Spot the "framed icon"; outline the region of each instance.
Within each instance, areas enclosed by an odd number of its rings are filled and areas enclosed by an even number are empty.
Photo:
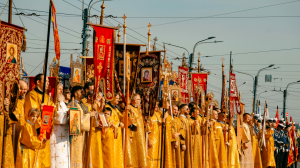
[[[70,108],[70,135],[80,135],[81,127],[81,115],[80,111],[76,108]]]
[[[79,85],[80,86],[84,86],[84,82],[83,77],[84,66],[79,60],[79,58],[76,58],[78,59],[74,62],[72,59],[71,62],[71,66],[70,64],[71,72],[71,77],[69,81],[69,82],[71,86],[75,86]]]
[[[7,42],[6,62],[9,63],[17,64],[17,52],[18,54],[17,46],[16,44],[8,43]]]
[[[146,68],[141,68],[141,82],[144,83],[152,82],[152,67],[144,67]]]

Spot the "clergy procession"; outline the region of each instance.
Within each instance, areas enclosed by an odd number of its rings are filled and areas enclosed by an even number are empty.
[[[296,121],[298,116],[292,112],[289,116],[285,109],[288,85],[300,83],[300,81],[289,83],[284,92],[284,108],[281,116],[278,106],[282,104],[271,97],[261,97],[256,91],[263,86],[258,84],[258,73],[253,80],[253,87],[250,100],[245,98],[248,94],[242,94],[239,90],[245,83],[238,85],[240,81],[233,60],[233,53],[225,55],[213,63],[221,74],[219,84],[209,81],[217,75],[202,67],[207,65],[201,64],[200,53],[194,55],[196,45],[204,43],[216,43],[213,36],[196,43],[192,54],[188,54],[188,58],[183,54],[182,58],[172,59],[165,45],[161,51],[157,49],[156,38],[151,46],[151,22],[144,33],[148,39],[147,44],[126,43],[127,15],[122,15],[122,23],[117,27],[102,22],[108,17],[104,13],[105,6],[102,0],[100,23],[89,21],[89,11],[92,7],[91,2],[83,13],[84,26],[92,29],[92,45],[85,39],[81,54],[76,57],[71,54],[67,56],[70,61],[69,66],[61,66],[61,51],[60,26],[57,21],[62,11],[57,10],[53,0],[49,0],[48,24],[45,56],[40,54],[44,64],[40,72],[35,74],[27,73],[22,55],[27,49],[27,43],[31,45],[31,38],[26,39],[29,29],[12,23],[12,9],[18,9],[12,0],[8,0],[2,7],[8,7],[8,22],[0,20],[0,72],[0,163],[2,168],[276,168],[296,168],[299,158],[299,132]],[[258,71],[277,69],[273,64]],[[177,60],[181,60],[177,70],[171,61]],[[266,82],[272,82],[272,75],[266,75]],[[198,59],[196,68],[192,68],[194,58]],[[49,43],[54,45],[54,52],[50,52]],[[277,103],[277,108],[272,108],[272,103]]]

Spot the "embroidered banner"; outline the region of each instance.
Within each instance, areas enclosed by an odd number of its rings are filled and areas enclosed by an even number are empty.
[[[188,69],[180,66],[178,68],[178,75],[179,85],[181,89],[181,102],[187,104],[189,103],[188,85]]]
[[[207,88],[207,74],[205,73],[206,74],[202,73],[204,74],[198,73],[194,73],[192,74],[191,74],[192,90],[194,102],[197,102],[198,98],[197,96],[198,96],[197,88],[199,87],[200,88],[206,92]]]
[[[20,57],[23,38],[23,34],[24,28],[2,21],[0,21],[0,73],[0,102],[3,102],[5,97],[9,97],[11,88],[14,82],[19,80],[20,74],[19,76],[20,70]],[[0,103],[0,111],[2,111],[4,107],[3,108],[3,103]],[[4,92],[3,88],[7,88]]]
[[[51,93],[51,96],[53,102],[56,102],[54,101],[53,100],[56,100],[56,90],[55,92],[56,84],[56,77],[48,77],[49,83],[49,85],[47,89],[46,87],[46,92],[49,96],[49,93]],[[36,86],[34,82],[35,76],[30,76],[29,79],[29,91],[33,90],[33,88],[34,90]]]
[[[145,110],[143,113],[147,114],[150,108],[149,100],[149,94],[150,96],[151,94],[154,99],[158,100],[159,92],[159,85],[160,83],[159,78],[161,59],[160,61],[162,51],[151,51],[147,56],[145,52],[141,53],[140,54],[140,59],[138,65],[137,71],[136,86],[136,93],[140,94],[141,96],[145,98]]]
[[[48,141],[50,139],[51,131],[51,126],[52,118],[53,114],[54,106],[51,106],[45,105],[44,104],[43,109],[42,115],[41,120],[42,118],[41,122],[40,135],[39,137],[42,142],[43,137],[44,138],[44,134],[46,134],[46,137],[45,137]]]
[[[235,104],[237,113],[240,114],[241,114],[241,111],[240,102],[238,98],[238,92],[236,84],[236,79],[235,74],[231,73],[230,74],[230,99],[231,103],[233,102]],[[232,108],[230,113],[233,115],[234,113],[234,109]]]
[[[100,84],[101,80],[103,81],[104,85],[104,95],[105,99],[109,101],[113,100],[114,94],[114,38],[115,30],[113,29],[101,27],[93,26],[95,32],[94,33],[95,38],[94,39],[94,52],[95,74],[96,77],[95,82],[95,91],[97,94]]]
[[[56,56],[56,58],[59,62],[60,56],[60,43],[58,31],[57,26],[56,15],[56,11],[53,1],[52,2],[52,16],[53,28],[54,40],[55,50]]]
[[[85,81],[88,82],[93,82],[94,84],[95,78],[94,80],[95,74],[95,69],[94,62],[94,58],[86,58],[85,61],[86,66],[85,67]]]

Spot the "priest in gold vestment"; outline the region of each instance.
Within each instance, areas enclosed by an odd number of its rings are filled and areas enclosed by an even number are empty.
[[[140,95],[136,94],[133,94],[132,97],[131,102],[132,104],[128,106],[127,107],[129,115],[129,119],[128,119],[131,124],[128,129],[127,139],[128,137],[127,146],[127,157],[126,166],[128,167],[139,168],[143,168],[147,167],[146,143],[145,141],[144,120],[140,109],[141,99]]]
[[[225,144],[224,133],[225,131],[226,133],[228,129],[226,128],[229,127],[225,125],[225,112],[221,112],[219,113],[218,114],[218,119],[217,117],[218,122],[216,122],[216,127],[215,125],[216,131],[216,135],[215,133],[216,142],[215,140],[216,145],[216,149],[218,153],[219,163],[220,168],[227,168],[227,144]],[[216,112],[215,110],[214,113]],[[228,136],[227,134],[226,136]]]
[[[25,100],[25,120],[29,119],[28,118],[28,113],[31,108],[35,108],[42,112],[42,108],[44,104],[45,105],[55,106],[51,99],[49,103],[49,95],[43,92],[44,80],[44,76],[43,74],[39,74],[35,76],[35,83],[36,87],[26,95]],[[51,141],[47,141],[46,146],[45,148],[39,151],[39,159],[41,159],[43,161],[42,166],[44,168],[49,168],[51,165],[50,143],[50,142]],[[40,129],[41,117],[40,115],[35,125],[36,129]],[[47,89],[49,85],[49,81],[47,77],[46,80],[46,86],[45,86]],[[44,94],[44,103],[42,103],[42,99],[43,95]],[[38,134],[39,134],[39,130],[38,130]]]
[[[113,100],[108,103],[105,107],[111,108],[112,112],[112,115],[110,119],[110,122],[114,122],[112,123],[117,127],[118,135],[117,139],[114,139],[114,146],[113,144],[114,152],[114,163],[115,167],[122,168],[124,167],[123,159],[123,155],[122,138],[122,129],[124,128],[124,124],[121,121],[123,117],[123,114],[118,110],[119,109],[115,106],[118,105],[121,97],[120,97],[119,93],[115,93],[115,96]]]
[[[235,130],[233,126],[232,125],[229,129],[229,146],[230,144],[228,151],[228,168],[240,168],[240,164],[239,155],[237,148],[237,143]],[[233,117],[230,117],[229,123],[230,121],[232,124]]]
[[[72,107],[78,108],[80,112],[81,130],[79,135],[72,135],[71,138],[71,145],[70,149],[71,153],[71,160],[70,158],[71,164],[71,168],[84,167],[86,163],[85,162],[85,153],[86,153],[84,149],[86,147],[87,141],[86,132],[91,130],[90,129],[90,117],[95,116],[94,112],[90,113],[88,107],[80,100],[83,98],[84,94],[83,90],[81,86],[74,86],[71,91],[72,95],[72,97],[74,100],[74,107],[72,102],[68,104]],[[102,168],[103,164],[101,161],[101,158],[99,158],[100,163],[99,167]]]
[[[254,168],[262,168],[261,152],[258,141],[258,134],[260,130],[259,126],[260,122],[262,122],[261,118],[259,118],[257,117],[258,118],[253,121],[255,121],[254,123],[254,127],[250,129],[253,132],[252,137],[251,141],[252,140],[253,155],[254,163]],[[254,116],[255,119],[256,116]]]
[[[250,127],[252,127],[248,124],[250,121],[250,119],[251,117],[249,113],[246,113],[243,115],[244,119],[243,117],[244,123],[243,121],[242,145],[242,151],[241,158],[240,163],[241,161],[241,167],[244,168],[253,168],[254,166],[253,160],[254,162],[253,155],[253,151],[251,139],[251,134]]]
[[[263,168],[269,168],[276,167],[276,164],[274,154],[275,148],[274,143],[274,139],[272,135],[274,134],[274,132],[271,128],[272,120],[267,120],[266,123],[265,140],[266,144],[262,146],[262,154],[261,152],[262,162]],[[263,134],[262,129],[259,134],[259,138],[260,138],[264,137],[262,135],[262,132]]]
[[[156,106],[155,107],[154,112],[150,118],[148,122],[149,122],[149,129],[151,133],[149,135],[148,151],[147,164],[147,168],[155,168],[160,167],[161,155],[161,135],[162,117],[162,111],[159,110],[159,102],[156,102]]]
[[[171,115],[171,111],[169,107],[170,107],[169,103],[167,103],[167,106],[168,108],[164,110],[167,110],[164,115],[164,119],[163,119],[165,123],[164,141],[164,156],[162,156],[164,161],[163,160],[164,166],[166,168],[173,168],[174,164],[173,166],[172,146],[172,142],[176,141],[172,138],[172,120],[173,120]]]
[[[172,131],[172,135],[175,140],[172,144],[173,162],[174,168],[182,168],[183,164],[181,162],[181,155],[180,155],[182,148],[182,141],[184,141],[184,139],[182,136],[183,133],[184,135],[184,132],[181,120],[178,117],[178,106],[174,104],[172,106],[173,114]]]

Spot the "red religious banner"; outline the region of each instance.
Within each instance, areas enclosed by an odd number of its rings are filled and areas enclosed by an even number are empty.
[[[237,113],[240,114],[241,114],[241,111],[240,102],[238,98],[238,92],[236,84],[236,79],[235,74],[231,73],[230,74],[230,107],[231,113],[233,116],[234,109],[233,104],[235,104]]]
[[[50,139],[51,131],[51,125],[52,119],[54,108],[54,106],[51,106],[45,105],[44,104],[43,109],[42,115],[41,120],[42,118],[41,122],[40,135],[39,137],[42,142],[42,139],[45,138],[48,140]]]
[[[54,40],[55,48],[56,58],[59,62],[60,56],[60,43],[58,31],[57,27],[56,14],[56,10],[54,5],[52,1],[52,16],[53,28]]]
[[[95,31],[94,46],[94,52],[95,74],[96,77],[95,82],[95,86],[97,86],[94,91],[98,92],[101,80],[103,81],[104,85],[104,95],[107,101],[108,100],[112,100],[114,96],[114,42],[114,38],[115,30],[110,28],[106,28],[102,27],[92,26],[93,27]]]
[[[180,66],[178,68],[178,79],[181,90],[181,102],[187,104],[189,103],[189,99],[188,86],[188,69]]]
[[[193,73],[192,75],[191,73],[192,89],[194,102],[197,102],[198,98],[197,100],[197,88],[202,88],[206,93],[207,87],[207,74],[205,73]]]
[[[47,94],[51,93],[52,100],[57,100],[55,99],[56,94],[55,90],[56,86],[56,77],[48,77],[49,83],[49,85],[47,89],[46,87],[46,92]],[[36,86],[34,82],[35,76],[30,76],[29,79],[29,91],[33,90],[33,88],[34,90]]]

